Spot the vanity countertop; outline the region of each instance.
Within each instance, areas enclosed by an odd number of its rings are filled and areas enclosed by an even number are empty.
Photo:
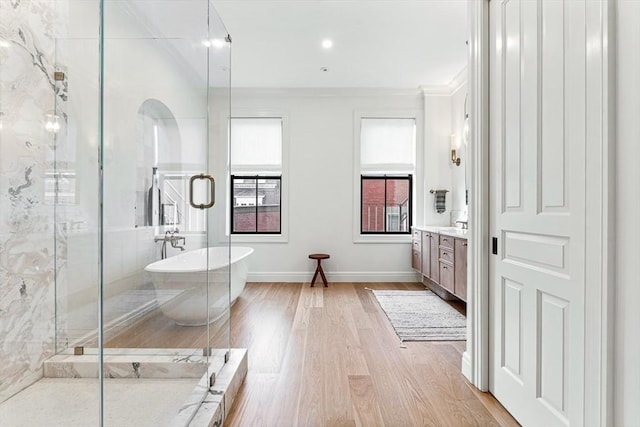
[[[467,231],[469,230],[455,227],[430,226],[413,226],[413,229],[419,231],[424,231],[437,233],[451,236],[453,237],[467,239]]]

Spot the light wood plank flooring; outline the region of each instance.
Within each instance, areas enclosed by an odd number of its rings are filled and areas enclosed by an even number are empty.
[[[460,373],[461,356],[464,349],[464,342],[407,342],[403,348],[393,329],[371,293],[366,287],[378,289],[424,289],[420,283],[333,283],[327,288],[287,283],[249,283],[231,311],[231,346],[249,348],[249,372],[225,423],[226,426],[512,426],[519,425],[490,394],[480,392],[469,384]]]

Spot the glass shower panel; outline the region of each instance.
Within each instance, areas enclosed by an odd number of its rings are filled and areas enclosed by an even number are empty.
[[[215,78],[214,49],[229,50],[224,35],[221,42],[211,30],[210,22],[215,15],[209,2],[201,0],[104,0],[103,80],[103,245],[103,288],[102,313],[103,321],[104,425],[114,426],[126,403],[121,382],[110,377],[136,379],[127,386],[147,388],[156,397],[149,400],[135,425],[187,424],[190,411],[179,411],[184,406],[197,410],[195,402],[204,398],[208,387],[195,387],[223,366],[228,348],[229,272],[228,266],[229,249],[222,236],[215,236],[211,230],[212,210],[206,208],[212,198],[210,126],[219,102],[215,88],[210,90],[211,77]],[[228,77],[225,103],[228,111]],[[215,250],[207,247],[223,245]]]
[[[93,26],[99,24],[99,2],[76,0],[67,2],[69,19],[65,33],[56,38],[54,83],[56,88],[55,109],[46,119],[45,126],[54,135],[54,144],[48,154],[47,168],[44,174],[45,200],[54,207],[56,250],[55,300],[56,304],[56,354],[73,354],[75,348],[96,348],[98,344],[99,258],[99,109],[100,104],[99,69],[99,33]]]
[[[233,302],[240,292],[240,281],[246,280],[246,273],[242,273],[237,265],[232,264],[232,251],[230,237],[224,226],[229,206],[226,200],[217,200],[208,217],[208,245],[211,249],[209,259],[210,268],[208,280],[209,298],[209,317],[212,321],[209,325],[209,345],[212,355],[209,365],[209,375],[216,373],[221,369],[228,358],[230,345],[230,302]],[[209,147],[209,170],[216,180],[216,185],[220,194],[226,194],[223,188],[228,186],[228,126],[231,106],[231,40],[223,23],[215,10],[209,8],[209,31],[208,40],[204,43],[208,48],[208,68],[209,92],[208,98],[209,114],[209,131],[211,135]]]
[[[202,209],[211,199],[211,176],[219,188],[227,183],[227,123],[229,114],[230,48],[227,33],[209,2],[201,0],[81,0],[18,2],[0,0],[0,296],[0,417],[2,425],[134,426],[187,425],[205,394],[210,377],[222,368],[229,352],[230,243],[224,229],[225,201],[219,201],[210,209]]]
[[[66,1],[0,2],[0,343],[0,424],[16,426],[29,425],[58,425],[77,426],[98,425],[100,387],[96,375],[78,375],[78,366],[64,362],[73,355],[75,346],[97,345],[98,326],[99,254],[98,190],[100,5],[99,0]],[[58,414],[74,413],[69,419],[57,418],[48,408],[55,407]],[[33,405],[34,400],[45,404]]]

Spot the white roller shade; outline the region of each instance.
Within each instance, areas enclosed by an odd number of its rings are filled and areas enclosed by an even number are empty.
[[[401,172],[413,172],[415,163],[415,119],[395,118],[362,118],[361,123],[361,134],[360,148],[361,168],[362,172],[382,172],[386,173]]]
[[[282,166],[282,118],[232,118],[230,142],[231,150],[231,169],[232,173],[245,172],[262,172],[266,171],[281,172]]]

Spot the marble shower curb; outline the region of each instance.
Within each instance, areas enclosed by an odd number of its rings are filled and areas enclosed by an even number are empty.
[[[228,362],[224,365],[220,363],[226,350],[213,350],[209,371],[217,372],[214,385],[209,388],[209,375],[203,362],[202,349],[107,349],[108,353],[104,355],[105,367],[105,375],[111,378],[162,378],[167,379],[190,378],[200,378],[197,384],[174,418],[169,425],[173,427],[218,427],[222,426],[248,371],[248,349],[230,349]],[[45,362],[45,377],[62,378],[97,378],[98,358],[97,349],[86,349],[86,353],[80,356],[71,354],[56,355]]]
[[[104,374],[106,378],[162,378],[169,379],[192,378],[199,378],[208,371],[202,349],[134,349],[120,348],[118,349],[105,349],[104,360]],[[98,352],[97,348],[84,348],[84,355],[74,355],[70,349],[61,354],[56,355],[44,361],[44,378],[97,378],[99,365]],[[210,364],[223,359],[227,350],[213,350]],[[216,363],[212,370],[221,369],[221,363]]]
[[[170,425],[174,427],[218,427],[222,426],[248,371],[248,354],[247,349],[230,349],[229,360],[219,372],[212,388],[208,387],[208,376],[205,374],[192,394],[192,398],[198,398],[194,405],[199,405],[195,413],[189,420],[185,414],[179,413]],[[202,401],[202,392],[207,394]]]

